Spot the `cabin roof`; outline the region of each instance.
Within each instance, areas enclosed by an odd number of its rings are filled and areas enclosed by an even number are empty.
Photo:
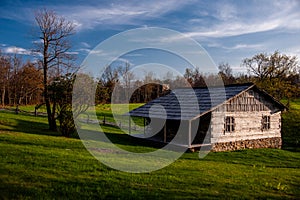
[[[238,95],[252,88],[254,88],[260,92],[276,105],[282,110],[284,109],[284,105],[277,101],[272,97],[263,91],[258,88],[252,83],[245,84],[239,84],[224,86],[207,87],[195,88],[180,88],[172,90],[170,94],[160,97],[151,101],[146,104],[131,111],[126,114],[131,116],[146,117],[163,119],[176,120],[190,120],[210,112],[219,106],[233,98]]]

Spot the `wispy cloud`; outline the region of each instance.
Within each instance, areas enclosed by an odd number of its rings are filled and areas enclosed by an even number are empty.
[[[120,1],[116,2],[112,1],[95,3],[95,1],[92,6],[89,2],[85,4],[81,2],[76,4],[64,3],[54,5],[50,3],[45,5],[38,2],[35,4],[25,4],[20,5],[16,3],[16,5],[9,5],[14,7],[15,12],[9,12],[10,10],[5,6],[0,9],[3,18],[16,20],[25,22],[34,21],[34,10],[41,8],[47,8],[55,11],[59,14],[64,16],[75,23],[78,30],[92,29],[101,25],[107,25],[101,28],[106,29],[111,26],[122,25],[130,25],[143,26],[148,19],[157,19],[167,13],[178,10],[187,4],[195,0],[179,1],[174,0],[162,1],[158,0],[148,1],[142,1],[134,0],[132,1]]]
[[[5,53],[12,54],[29,55],[32,55],[33,54],[32,51],[19,47],[11,46],[9,47],[3,48],[3,52]]]
[[[98,49],[93,49],[84,48],[77,50],[83,52],[84,52],[91,55],[95,55],[107,58],[109,61],[109,59],[112,60],[116,58],[113,56],[115,52],[111,52],[107,51],[106,52],[102,50]]]
[[[100,25],[105,25],[110,27],[117,25],[130,25],[143,26],[145,22],[144,21],[149,19],[158,18],[168,13],[176,10],[180,8],[190,1],[179,1],[172,0],[170,1],[124,1],[118,4],[116,3],[112,3],[108,5],[90,6],[76,6],[60,9],[64,13],[71,18],[75,20],[80,24],[80,29],[91,29],[96,27]]]
[[[227,49],[233,50],[248,49],[261,49],[263,45],[261,44],[238,44],[232,47],[227,47]]]
[[[238,22],[231,22],[230,24],[224,23],[221,24],[213,27],[208,30],[203,29],[198,31],[186,32],[186,36],[195,38],[208,37],[213,37],[217,38],[224,37],[237,36],[247,34],[262,32],[266,31],[270,31],[280,27],[279,21],[277,20],[273,20],[273,21],[254,23],[246,24],[248,23]]]
[[[43,40],[41,39],[36,40],[32,41],[33,44],[38,44],[43,43]]]
[[[300,29],[300,4],[298,0],[276,1],[265,2],[255,1],[242,4],[232,3],[229,1],[219,1],[207,3],[201,3],[195,0],[183,1],[169,0],[171,1],[161,1],[157,0],[151,1],[143,1],[133,0],[135,1],[106,2],[94,3],[94,5],[86,4],[65,4],[55,5],[51,4],[43,6],[55,10],[58,14],[63,15],[76,24],[78,30],[88,30],[96,28],[104,29],[108,29],[115,26],[124,26],[128,25],[141,26],[147,25],[148,20],[157,20],[168,14],[181,10],[186,6],[193,10],[192,13],[193,18],[186,19],[179,16],[170,20],[162,20],[159,25],[165,27],[169,27],[170,22],[179,29],[183,28],[188,36],[197,38],[206,37],[226,37],[259,32],[270,31],[277,29]],[[28,5],[19,6],[15,8],[17,12],[7,12],[10,10],[4,7],[0,8],[3,18],[8,18],[16,20],[34,20],[32,12],[42,6],[41,5]]]
[[[282,52],[288,55],[292,56],[296,56],[298,58],[298,62],[300,65],[300,45],[294,44],[296,45],[282,50]]]
[[[66,54],[71,55],[78,55],[79,53],[80,52],[72,51],[70,52],[66,52]]]
[[[77,51],[85,53],[90,53],[91,49],[87,48],[81,48],[77,50]]]
[[[197,18],[190,19],[189,24],[186,29],[187,29],[186,35],[192,37],[196,38],[211,37],[216,38],[236,36],[255,33],[270,31],[287,29],[294,30],[299,30],[300,26],[300,11],[299,13],[300,6],[299,1],[286,1],[284,6],[280,0],[281,4],[276,1],[272,1],[266,5],[261,2],[257,2],[257,4],[251,5],[246,4],[238,10],[234,4],[223,2],[215,5],[210,16],[213,20],[208,20],[212,23],[209,25],[203,26],[203,20],[197,21]]]
[[[90,48],[92,46],[90,45],[86,42],[82,42],[80,43],[82,47],[83,46],[85,48]]]
[[[127,62],[129,65],[130,66],[134,66],[134,63],[133,63],[129,60],[125,58],[118,58],[113,61],[119,63],[119,65],[125,65]]]
[[[222,4],[217,4],[216,9],[215,15],[214,16],[218,18],[220,20],[225,21],[235,19],[238,13],[238,10],[235,5],[227,3],[220,3]]]
[[[146,55],[139,53],[129,53],[125,55],[127,56],[125,57],[141,57]]]
[[[244,50],[253,49],[251,50],[256,49],[262,49],[264,45],[262,44],[253,44],[239,43],[232,46],[226,46],[220,43],[208,43],[206,46],[210,48],[216,48],[228,50]]]

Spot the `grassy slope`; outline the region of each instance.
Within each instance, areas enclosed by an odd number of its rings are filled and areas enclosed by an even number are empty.
[[[102,198],[169,198],[173,197],[182,198],[222,198],[226,197],[241,198],[296,198],[300,196],[300,152],[287,150],[267,149],[246,150],[233,152],[211,153],[203,159],[199,159],[197,153],[186,153],[178,160],[169,166],[161,170],[146,174],[131,174],[117,171],[104,166],[89,154],[78,139],[68,139],[60,137],[56,137],[56,133],[46,131],[47,126],[45,117],[34,117],[23,114],[16,115],[11,113],[0,111],[0,198],[63,198],[72,199],[101,197]],[[295,147],[300,145],[294,141],[299,141],[300,102],[293,103],[291,111],[283,115],[283,129],[285,148]],[[128,141],[123,145],[129,147],[137,146],[132,141]],[[118,131],[110,126],[109,131]],[[141,146],[136,149],[141,150],[146,148]],[[291,136],[296,138],[290,140]]]
[[[293,149],[297,148],[298,151],[300,151],[300,99],[296,99],[290,103],[290,107],[288,112],[284,112],[282,116],[282,132],[283,144],[285,149]]]

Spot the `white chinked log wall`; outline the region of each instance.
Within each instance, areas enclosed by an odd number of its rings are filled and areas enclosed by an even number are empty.
[[[222,105],[212,112],[210,128],[211,134],[211,141],[213,150],[216,151],[233,150],[247,148],[259,148],[266,147],[281,148],[281,113],[279,109],[274,106],[271,102],[266,99],[259,93],[253,90],[249,90],[237,96],[225,104]],[[235,125],[235,130],[232,132],[226,132],[224,125],[226,116],[230,117],[234,117]],[[266,130],[262,130],[262,116],[270,116],[270,129]]]

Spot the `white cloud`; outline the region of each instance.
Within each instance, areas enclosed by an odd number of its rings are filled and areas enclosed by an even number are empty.
[[[217,10],[216,15],[219,19],[223,21],[235,19],[238,12],[236,6],[232,4],[231,4],[221,3],[223,4],[218,4],[217,6]]]
[[[33,44],[38,44],[43,43],[43,40],[41,39],[36,40],[32,41]]]
[[[7,47],[3,49],[4,54],[5,53],[14,54],[29,55],[32,55],[32,52],[31,51],[20,47],[10,46],[11,47]]]
[[[296,56],[299,62],[300,65],[300,45],[297,46],[295,46],[282,49],[282,53],[283,53],[290,56]]]
[[[110,54],[103,52],[105,51],[100,50],[96,50],[87,48],[81,48],[76,51],[78,51],[83,52],[89,54],[93,54],[101,56],[105,56]]]
[[[79,24],[79,30],[87,29],[91,29],[96,27],[100,25],[112,26],[117,25],[143,25],[144,20],[156,18],[156,19],[172,11],[177,10],[186,4],[187,4],[191,1],[181,1],[179,2],[174,0],[168,1],[157,1],[124,1],[119,4],[114,4],[106,5],[102,4],[93,6],[72,6],[62,7],[58,8],[58,13],[62,13],[68,18],[73,20]]]
[[[288,1],[283,4],[280,0],[281,4],[275,1],[267,5],[260,2],[257,4],[245,5],[238,8],[232,4],[223,2],[216,5],[214,10],[211,7],[212,14],[209,15],[215,19],[210,21],[212,22],[204,27],[203,22],[200,15],[198,21],[196,17],[189,21],[189,24],[186,28],[186,35],[195,38],[203,38],[207,37],[218,38],[257,33],[261,32],[278,30],[279,31],[295,30],[299,31],[300,25],[300,21],[299,2],[295,1]]]
[[[90,45],[86,42],[81,42],[80,44],[85,48],[90,48],[92,46]]]
[[[146,56],[144,54],[138,53],[129,53],[125,55],[127,56],[125,57],[137,57]]]
[[[261,23],[261,22],[248,23],[240,22],[223,23],[208,29],[204,29],[197,31],[187,32],[185,36],[197,38],[206,37],[213,37],[217,38],[224,37],[235,36],[254,33],[262,32],[266,31],[270,31],[280,27],[282,25],[279,20],[276,19],[271,21]]]
[[[76,30],[79,31],[82,29],[83,25],[79,22],[76,20],[72,20],[72,21],[74,25]]]
[[[101,25],[107,25],[104,27],[99,27],[105,29],[111,26],[120,25],[120,26],[127,25],[144,25],[144,20],[153,19],[157,19],[166,14],[173,11],[178,10],[187,4],[195,0],[181,1],[172,0],[164,1],[157,0],[147,1],[131,0],[133,1],[118,1],[117,3],[103,2],[95,2],[91,5],[89,2],[78,4],[74,4],[62,2],[55,5],[51,3],[43,4],[38,3],[34,4],[25,3],[19,4],[11,4],[15,12],[11,12],[12,7],[8,7],[6,6],[0,7],[1,18],[16,20],[25,23],[30,23],[34,22],[34,12],[35,10],[47,7],[47,9],[56,11],[57,14],[65,16],[69,20],[73,21],[79,31],[86,29],[92,29]]]
[[[229,50],[234,50],[249,49],[260,49],[264,46],[261,44],[236,44],[235,46],[229,47],[222,47]]]
[[[86,48],[81,48],[76,51],[78,51],[83,52],[87,54],[95,55],[104,56],[109,56],[110,58],[110,54],[106,53],[105,52],[101,50],[97,50]]]
[[[103,55],[101,56],[107,55],[101,50],[90,50],[89,52],[90,54]]]
[[[78,51],[85,52],[86,53],[90,53],[91,49],[87,48],[82,48],[78,49]]]
[[[78,52],[77,52],[73,51],[75,52],[66,52],[66,54],[73,55],[78,55],[80,53]]]
[[[127,63],[131,66],[135,66],[134,65],[130,60],[123,58],[118,58],[113,61],[115,62],[119,62],[123,64]]]

